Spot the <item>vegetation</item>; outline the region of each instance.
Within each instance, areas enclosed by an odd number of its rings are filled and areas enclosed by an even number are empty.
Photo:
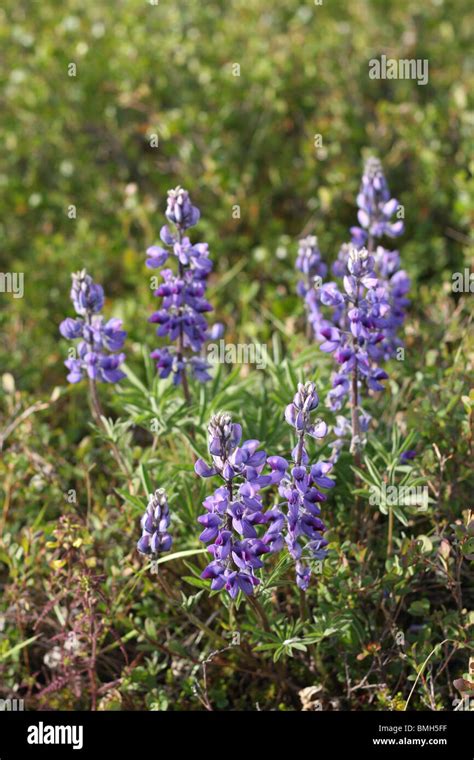
[[[168,710],[345,710],[462,709],[474,690],[472,565],[474,558],[473,478],[472,289],[453,290],[453,276],[468,269],[471,174],[468,152],[473,120],[468,108],[468,3],[462,0],[332,3],[213,0],[151,4],[138,0],[101,4],[68,0],[29,4],[8,0],[0,12],[0,32],[3,49],[1,139],[6,149],[0,175],[2,273],[24,273],[24,296],[0,291],[0,698],[20,694],[31,709]],[[207,424],[214,413],[226,411],[272,455],[289,456],[295,438],[283,416],[299,382],[314,381],[321,402],[317,413],[332,427],[337,417],[325,404],[335,362],[308,334],[295,264],[299,237],[317,235],[323,260],[331,265],[356,219],[356,198],[365,157],[379,155],[393,194],[405,208],[405,232],[396,243],[411,281],[410,304],[403,330],[404,356],[388,362],[384,393],[370,393],[364,407],[374,417],[359,462],[345,447],[331,474],[336,482],[323,505],[328,554],[305,594],[295,586],[293,562],[286,552],[268,557],[255,598],[212,591],[200,574],[209,561],[197,521],[211,488],[193,472],[196,458],[207,458]],[[205,385],[190,378],[190,402],[169,379],[158,378],[150,353],[158,343],[148,319],[155,307],[144,251],[158,241],[169,187],[185,186],[202,213],[198,238],[207,240],[214,267],[206,291],[216,319],[225,325],[225,343],[267,345],[267,366],[218,364]],[[105,316],[121,318],[127,331],[125,380],[98,387],[104,416],[90,413],[88,383],[68,384],[64,364],[69,344],[58,334],[61,321],[70,314],[70,274],[85,267],[105,287]],[[166,488],[174,547],[154,567],[135,550],[148,494]],[[369,59],[382,55],[429,60],[429,83],[368,78]],[[427,490],[425,509],[372,499],[374,490],[403,485]],[[330,457],[330,436],[308,445],[312,459]],[[415,459],[399,461],[406,450],[416,451]]]

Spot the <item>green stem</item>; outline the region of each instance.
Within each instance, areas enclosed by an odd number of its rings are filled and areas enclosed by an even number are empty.
[[[94,379],[89,377],[89,386],[91,407],[92,413],[97,425],[103,432],[107,434],[107,432],[102,419],[104,416],[98,393],[96,382]],[[128,465],[128,464],[122,456],[115,442],[108,439],[115,459],[119,467],[122,471],[129,481],[130,490],[132,485],[131,483],[132,473]]]
[[[191,612],[183,608],[185,614],[191,623],[204,632],[220,646],[226,646],[229,644],[223,638],[204,623]],[[182,606],[178,596],[172,589],[163,575],[159,573],[158,580],[166,596],[173,605],[181,607]]]
[[[248,598],[249,602],[254,609],[261,623],[263,628],[267,633],[271,631],[271,627],[263,607],[260,603],[254,596],[250,595]]]
[[[394,520],[393,511],[391,507],[389,507],[388,525],[387,548],[387,558],[391,556],[392,552],[393,536],[393,528]]]

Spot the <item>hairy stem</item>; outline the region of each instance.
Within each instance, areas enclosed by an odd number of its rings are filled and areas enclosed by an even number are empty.
[[[351,407],[352,438],[350,448],[351,453],[354,455],[354,462],[357,467],[361,466],[360,448],[361,446],[361,434],[359,412],[358,368],[356,359],[352,372],[351,393],[350,407]],[[359,284],[357,283],[354,306],[357,310],[359,302]],[[354,353],[357,354],[358,343],[357,338],[353,335],[352,342]]]
[[[254,596],[250,595],[248,598],[249,602],[255,611],[258,618],[265,632],[271,632],[271,627],[264,609],[260,602]]]
[[[103,432],[107,432],[102,419],[104,416],[95,379],[89,377],[89,392],[90,404],[93,417],[97,425]],[[115,459],[120,469],[129,480],[129,485],[131,489],[131,481],[132,473],[128,464],[123,457],[114,441],[109,440],[110,445]]]
[[[353,370],[352,374],[351,397],[351,411],[352,437],[350,449],[351,452],[354,456],[354,461],[357,467],[361,467],[361,458],[360,453],[361,437],[360,422],[358,404],[358,375],[357,364]]]
[[[211,629],[208,625],[204,623],[195,615],[190,611],[184,608],[183,609],[184,613],[190,622],[205,633],[220,646],[226,646],[228,643],[217,633]],[[165,595],[173,606],[181,606],[181,601],[178,594],[172,589],[163,575],[164,574],[158,574],[158,581]]]
[[[301,465],[301,464],[303,452],[305,432],[302,430],[299,435],[298,444],[295,463],[297,467]]]
[[[187,405],[191,404],[191,398],[186,370],[186,366],[184,364],[181,375],[181,382],[182,384],[184,397]],[[184,357],[184,330],[182,322],[180,322],[179,329],[177,352],[177,356],[178,362],[182,362]],[[184,275],[184,267],[180,261],[178,265],[179,277],[182,279]],[[179,226],[177,226],[178,242],[181,243],[182,239],[182,232]],[[179,313],[181,317],[183,313],[183,307],[179,306]]]

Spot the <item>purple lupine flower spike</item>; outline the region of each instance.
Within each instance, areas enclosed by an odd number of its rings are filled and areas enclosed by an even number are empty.
[[[393,238],[401,235],[404,230],[404,222],[400,219],[393,221],[392,217],[399,207],[398,200],[392,198],[379,160],[371,156],[366,163],[357,202],[359,208],[358,217],[361,227],[351,227],[352,243],[358,246],[366,244],[374,257],[375,269],[381,287],[385,289],[390,306],[390,312],[387,317],[383,338],[377,343],[377,361],[388,360],[396,355],[398,350],[403,345],[397,334],[402,325],[409,302],[406,297],[410,287],[410,280],[405,271],[400,269],[400,257],[398,251],[391,251],[375,243],[385,236]],[[333,268],[335,273],[338,265]],[[344,251],[341,257],[344,261]]]
[[[273,471],[279,473],[279,492],[286,506],[286,532],[285,539],[289,553],[295,561],[297,586],[304,591],[308,588],[311,576],[311,569],[307,561],[322,560],[327,556],[326,547],[328,543],[323,537],[326,527],[321,518],[320,502],[326,500],[326,496],[322,490],[334,487],[334,481],[328,476],[333,466],[332,462],[323,460],[311,465],[305,442],[306,436],[322,439],[327,433],[327,425],[320,420],[314,420],[314,413],[319,403],[314,383],[299,384],[292,403],[287,406],[285,412],[285,420],[296,430],[298,441],[292,452],[292,465],[281,457],[270,457],[268,461]]]
[[[149,494],[149,501],[145,512],[141,520],[142,535],[137,544],[137,550],[142,554],[156,558],[161,554],[170,550],[172,543],[172,538],[168,531],[170,523],[170,515],[167,497],[165,490],[160,488],[156,490],[154,494]]]
[[[279,482],[285,473],[280,464],[287,462],[279,457],[280,465],[272,468],[272,474],[262,474],[267,460],[266,452],[259,450],[259,440],[242,441],[242,429],[227,412],[213,415],[208,427],[208,447],[212,462],[210,465],[200,458],[195,465],[195,471],[201,477],[219,476],[223,484],[202,502],[206,512],[197,519],[204,528],[199,538],[206,544],[213,559],[204,570],[201,577],[211,581],[211,590],[225,589],[234,599],[241,590],[245,595],[251,595],[260,581],[256,572],[263,567],[262,555],[280,550],[283,546],[282,529],[285,517],[278,508],[264,509],[260,492],[263,487]]]
[[[357,372],[358,383],[363,378],[370,389],[382,390],[381,380],[386,379],[386,373],[375,365],[378,354],[378,344],[383,338],[390,307],[386,297],[385,289],[379,286],[378,279],[374,271],[374,259],[365,248],[358,249],[352,246],[348,250],[347,267],[343,282],[343,291],[334,283],[324,284],[321,290],[321,303],[333,309],[334,323],[321,331],[322,337],[321,349],[326,352],[333,353],[339,365],[338,372],[332,377],[332,387],[327,400],[331,410],[336,411],[342,408],[344,399],[349,393],[353,373]]]
[[[351,227],[352,243],[357,246],[364,245],[370,237],[379,238],[385,235],[393,238],[401,235],[404,230],[404,224],[402,220],[392,221],[392,218],[398,207],[398,201],[394,198],[390,198],[390,194],[381,163],[376,157],[370,157],[366,162],[359,192],[357,198],[359,227]]]
[[[402,208],[391,195],[379,160],[372,157],[366,162],[357,201],[359,226],[351,228],[352,244],[343,244],[332,267],[332,273],[343,280],[342,288],[335,282],[320,283],[323,276],[320,259],[315,250],[309,255],[307,246],[299,248],[296,267],[305,273],[312,267],[316,273],[317,287],[311,287],[308,280],[298,283],[298,293],[305,298],[309,324],[322,350],[333,354],[339,366],[332,378],[332,388],[326,401],[333,411],[343,410],[347,398],[351,397],[351,421],[343,425],[339,416],[337,428],[342,434],[333,445],[332,461],[336,461],[346,439],[350,437],[353,451],[356,455],[364,442],[370,418],[362,409],[360,403],[360,391],[363,385],[374,391],[384,390],[382,382],[388,375],[379,365],[393,357],[402,358],[399,353],[403,345],[398,334],[403,323],[409,302],[407,296],[411,283],[406,273],[400,269],[400,257],[397,251],[389,251],[377,242],[384,236],[396,237],[403,233],[403,221],[397,218]]]
[[[188,192],[179,186],[174,189],[168,191],[168,199],[166,213],[167,218],[177,226],[180,226],[183,230],[195,225],[199,220],[200,216],[200,212],[198,208],[192,205]]]
[[[338,371],[332,376],[332,390],[328,393],[327,403],[334,412],[342,408],[346,397],[351,395],[352,420],[351,449],[356,454],[363,445],[359,387],[364,382],[368,388],[375,391],[383,390],[382,380],[387,379],[387,373],[377,365],[380,359],[379,344],[384,340],[390,312],[390,307],[385,288],[381,287],[374,269],[375,265],[374,257],[364,248],[349,246],[347,250],[346,270],[343,279],[343,291],[339,290],[336,283],[325,284],[321,289],[321,302],[332,310],[333,322],[331,326],[325,327],[321,330],[322,337],[321,350],[333,354],[339,366]]]
[[[223,332],[220,325],[209,328],[204,314],[212,311],[212,307],[205,297],[207,277],[212,269],[207,243],[194,243],[183,233],[198,222],[200,215],[199,209],[192,205],[188,192],[179,186],[168,192],[166,217],[174,226],[163,225],[160,236],[164,246],[154,245],[147,249],[147,267],[160,268],[170,257],[177,259],[177,274],[170,268],[161,269],[160,275],[163,280],[153,294],[161,300],[161,307],[148,320],[157,325],[157,336],[177,345],[157,348],[151,355],[155,360],[159,376],[164,379],[171,375],[175,384],[182,383],[185,388],[188,369],[199,382],[210,381],[209,364],[200,354],[206,341],[220,336]]]
[[[314,236],[309,236],[300,240],[296,262],[296,268],[303,274],[303,278],[297,283],[297,291],[300,296],[305,299],[308,323],[311,327],[316,337],[320,336],[320,329],[327,324],[323,317],[319,301],[319,292],[323,281],[327,275],[327,266],[323,263],[318,245],[318,239]]]
[[[361,227],[351,228],[352,241],[356,246],[367,245],[374,261],[374,272],[378,281],[378,288],[372,293],[367,294],[369,300],[375,307],[373,317],[377,318],[376,296],[383,288],[385,301],[388,307],[383,315],[383,323],[378,319],[379,334],[373,336],[370,341],[369,360],[374,370],[371,377],[367,382],[368,387],[378,391],[384,389],[380,381],[386,378],[386,374],[380,367],[381,363],[394,357],[401,358],[403,345],[398,333],[404,321],[406,309],[410,305],[407,296],[410,286],[410,281],[406,273],[400,267],[400,257],[398,251],[389,251],[376,241],[385,236],[396,237],[403,233],[404,225],[402,220],[393,221],[392,217],[399,207],[397,200],[391,197],[379,159],[372,158],[367,161],[357,201],[359,208],[358,216]],[[342,276],[347,265],[350,246],[343,246],[333,269],[334,274]],[[363,427],[366,421],[359,406],[359,435],[364,432]]]
[[[78,317],[64,319],[60,326],[60,333],[68,340],[78,340],[76,357],[67,359],[65,365],[69,371],[67,378],[71,383],[79,382],[86,374],[91,380],[112,383],[120,381],[126,375],[120,370],[120,366],[125,359],[125,354],[119,352],[123,345],[127,334],[122,328],[122,321],[114,317],[106,322],[100,313],[104,304],[104,292],[101,285],[95,283],[85,269],[72,275],[71,299]]]
[[[89,314],[100,312],[102,310],[104,302],[104,292],[102,286],[94,283],[91,276],[87,274],[85,269],[72,275],[71,299],[77,313],[82,316]]]

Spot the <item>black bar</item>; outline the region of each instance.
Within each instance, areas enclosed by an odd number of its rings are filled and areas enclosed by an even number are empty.
[[[323,751],[331,757],[360,755],[379,758],[404,756],[424,758],[448,757],[454,760],[471,760],[474,756],[474,712],[463,711],[449,712],[161,712],[6,712],[0,712],[0,760],[18,760],[24,756],[42,758],[93,757],[104,751],[113,758],[121,758],[132,752],[132,759],[138,753],[154,757],[172,752],[204,753],[210,757],[233,750],[254,759],[260,751],[267,757],[272,750],[302,754],[317,759]],[[49,739],[69,741],[78,745],[76,751],[71,744],[48,744]],[[28,739],[42,741],[42,744],[29,743]]]

